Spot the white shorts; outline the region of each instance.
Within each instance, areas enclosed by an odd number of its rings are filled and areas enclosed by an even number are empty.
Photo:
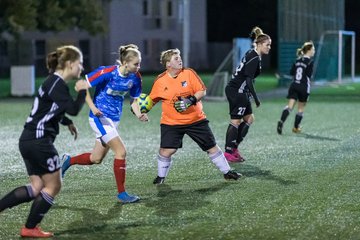
[[[115,122],[109,118],[103,117],[97,117],[93,118],[89,117],[89,121],[91,128],[92,128],[96,135],[96,139],[97,141],[101,141],[101,140],[106,143],[107,143],[114,138],[119,136],[117,129],[118,125],[119,125],[119,121]]]

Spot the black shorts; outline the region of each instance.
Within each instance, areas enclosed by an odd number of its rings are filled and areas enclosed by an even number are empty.
[[[229,112],[231,119],[240,119],[244,116],[252,114],[252,108],[250,98],[248,93],[239,93],[237,89],[227,86],[225,89],[226,96],[229,103]]]
[[[307,102],[309,98],[310,88],[307,84],[298,84],[293,82],[290,86],[288,92],[287,99],[294,99],[299,101],[300,102]]]
[[[40,138],[42,139],[24,140],[19,140],[19,146],[20,152],[23,158],[29,176],[32,175],[36,175],[40,176],[48,173],[52,173],[58,170],[61,166],[59,157],[58,153],[53,144],[53,138]]]
[[[187,134],[190,138],[196,142],[203,151],[206,151],[217,145],[216,144],[215,138],[209,126],[209,121],[205,119],[195,123],[187,125],[169,125],[161,124],[161,139],[160,148],[172,148],[177,149],[182,147],[182,141],[185,134]]]

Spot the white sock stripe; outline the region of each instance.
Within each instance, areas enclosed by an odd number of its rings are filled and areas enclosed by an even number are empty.
[[[215,153],[210,155],[209,153],[209,157],[218,169],[224,174],[226,174],[230,169],[230,167],[222,151],[220,150]]]
[[[54,198],[47,193],[43,191],[40,192],[44,200],[48,202],[49,204],[53,205],[54,203]]]
[[[159,153],[157,157],[159,161],[166,162],[171,162],[171,156],[170,158],[162,156],[161,156]]]
[[[31,198],[34,198],[34,194],[32,188],[30,184],[29,184],[25,186],[27,187],[26,188],[28,193]]]
[[[216,152],[217,153],[211,154],[209,152],[208,156],[209,156],[211,160],[215,159],[224,153],[220,150]]]
[[[285,106],[284,110],[287,110],[289,113],[293,110],[287,106]]]

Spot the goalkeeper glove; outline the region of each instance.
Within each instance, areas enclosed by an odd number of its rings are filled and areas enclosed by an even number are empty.
[[[186,111],[189,107],[196,104],[197,100],[195,96],[190,96],[186,98],[180,97],[179,96],[179,101],[177,101],[174,103],[174,107],[178,112],[182,112]]]

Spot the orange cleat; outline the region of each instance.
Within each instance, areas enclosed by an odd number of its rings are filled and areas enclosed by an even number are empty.
[[[301,133],[301,127],[295,128],[295,126],[292,130],[293,133]]]
[[[54,234],[50,232],[44,232],[40,227],[36,227],[31,229],[24,226],[25,227],[21,228],[21,232],[20,233],[21,237],[39,238],[49,238],[54,236]]]

